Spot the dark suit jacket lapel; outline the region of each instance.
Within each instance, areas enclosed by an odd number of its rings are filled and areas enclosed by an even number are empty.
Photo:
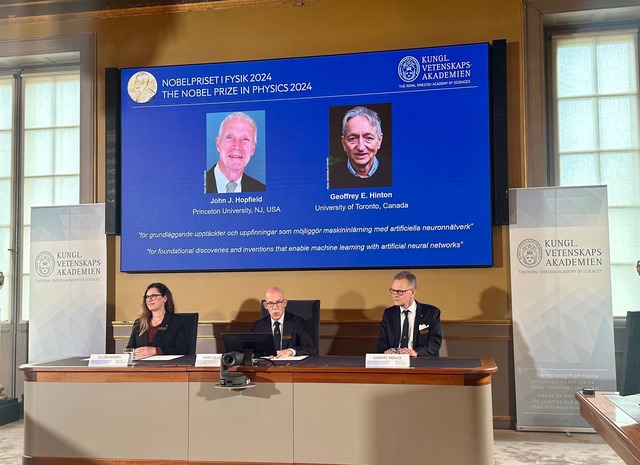
[[[207,193],[218,193],[214,170],[217,163],[213,165],[211,169],[207,171],[206,178],[206,185],[205,187],[209,189],[214,189]]]
[[[413,340],[414,346],[417,342],[419,337],[419,326],[423,323],[425,316],[425,310],[422,305],[416,302],[417,305],[416,310],[416,314],[414,322],[413,333]]]
[[[271,321],[270,316],[268,316],[262,319],[262,320],[256,327],[257,332],[272,332]]]
[[[399,347],[401,335],[401,327],[400,323],[401,319],[401,311],[399,306],[395,306],[394,311],[393,317],[390,322],[391,326],[390,334],[393,335],[393,338],[390,342],[393,349]]]
[[[288,317],[286,312],[284,316],[284,321],[282,333],[282,349],[286,349],[290,347],[291,343],[291,339],[293,332],[293,323],[292,318]]]

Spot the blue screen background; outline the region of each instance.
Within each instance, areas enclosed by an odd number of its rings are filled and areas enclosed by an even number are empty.
[[[486,43],[469,45],[319,57],[122,70],[122,193],[121,269],[126,272],[163,271],[484,266],[492,265],[489,70],[489,48]],[[387,104],[391,115],[388,152],[393,164],[393,186],[364,189],[328,189],[328,161],[331,154],[330,134],[338,134],[340,122],[329,120],[330,107]],[[258,146],[245,172],[266,184],[266,192],[227,194],[204,194],[204,174],[218,158],[215,141],[220,120],[233,111],[249,112],[258,125]],[[469,73],[457,79],[421,70],[415,81],[405,82],[397,71],[401,59],[412,56],[421,66],[433,62],[445,66],[463,66]],[[129,79],[142,70],[154,76],[158,92],[148,103],[136,103],[128,94]]]

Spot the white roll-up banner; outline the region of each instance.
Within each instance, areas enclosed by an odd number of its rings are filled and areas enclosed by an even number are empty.
[[[563,431],[590,430],[589,425],[580,415],[575,393],[586,387],[609,391],[616,390],[610,267],[607,195],[606,186],[582,186],[517,189],[510,190],[510,249],[517,426],[518,430]]]
[[[104,204],[86,204],[69,206],[33,207],[31,213],[30,285],[29,298],[29,363],[36,363],[71,356],[87,356],[93,353],[105,353],[106,325],[106,242],[104,219]]]

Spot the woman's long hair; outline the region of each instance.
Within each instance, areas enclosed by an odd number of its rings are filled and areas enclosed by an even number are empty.
[[[142,297],[141,307],[138,316],[140,330],[139,335],[144,334],[149,328],[152,315],[151,311],[148,309],[145,297],[150,288],[156,288],[162,296],[166,296],[167,300],[165,303],[165,311],[171,313],[175,313],[175,306],[172,294],[168,287],[162,283],[150,283],[147,287]]]

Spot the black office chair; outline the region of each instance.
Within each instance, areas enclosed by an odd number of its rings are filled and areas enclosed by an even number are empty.
[[[311,337],[318,353],[320,349],[319,344],[320,334],[320,300],[288,300],[286,311],[301,317],[305,322],[305,328]],[[264,300],[262,300],[262,305],[260,315],[262,317],[268,316],[268,312],[264,306]]]
[[[189,349],[188,355],[192,355],[196,354],[196,349],[199,317],[199,313],[178,313],[185,321],[186,328],[188,333]]]

